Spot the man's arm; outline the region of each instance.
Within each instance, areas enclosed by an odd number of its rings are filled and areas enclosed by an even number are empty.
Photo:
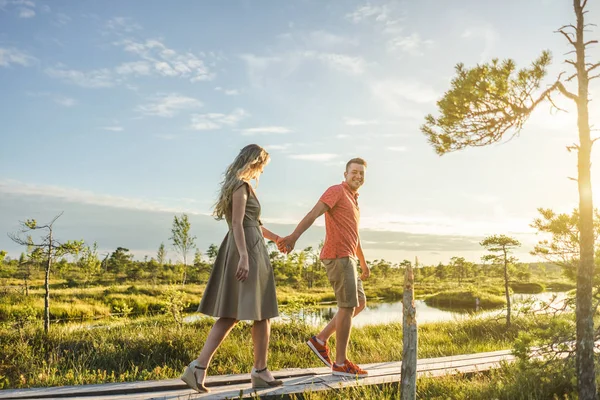
[[[285,252],[289,252],[293,250],[296,242],[305,231],[313,224],[315,220],[326,212],[329,208],[324,202],[318,201],[311,211],[303,218],[296,228],[292,234],[288,236],[277,241],[277,244],[280,251]]]
[[[361,244],[360,238],[359,236],[357,251],[357,255],[359,259],[360,265],[362,271],[361,278],[363,281],[369,278],[370,274],[370,269],[367,263],[366,262]]]

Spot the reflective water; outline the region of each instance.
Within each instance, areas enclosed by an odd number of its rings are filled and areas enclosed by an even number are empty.
[[[418,324],[436,322],[458,320],[475,316],[481,317],[494,316],[501,316],[505,314],[505,310],[500,309],[483,311],[474,309],[450,310],[428,306],[423,300],[415,300],[416,313]],[[402,301],[385,303],[370,303],[353,321],[353,326],[361,326],[397,322],[402,322],[403,314]],[[516,294],[512,295],[513,311],[518,312],[526,307],[539,311],[546,306],[550,305],[549,311],[562,308],[567,297],[565,292],[544,292],[537,294]],[[272,321],[288,321],[294,319],[299,319],[315,326],[323,325],[333,318],[338,309],[335,305],[321,305],[314,307],[286,313],[284,305],[280,316]],[[185,322],[191,322],[203,317],[198,313],[185,318]],[[569,306],[566,311],[570,311]]]

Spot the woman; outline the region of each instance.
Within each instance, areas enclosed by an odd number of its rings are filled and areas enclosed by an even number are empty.
[[[275,242],[280,238],[262,226],[260,219],[261,206],[249,182],[254,179],[258,185],[259,177],[269,160],[269,155],[264,149],[254,143],[243,148],[230,166],[226,170],[219,197],[212,214],[219,220],[226,219],[230,229],[221,245],[199,307],[198,312],[218,318],[211,330],[198,358],[189,364],[181,379],[198,392],[209,392],[204,385],[206,370],[215,352],[234,326],[240,320],[253,320],[252,337],[254,348],[254,365],[251,372],[252,388],[263,388],[282,385],[282,381],[274,379],[267,367],[267,355],[270,333],[270,318],[278,316],[278,312],[273,271],[265,244],[264,237]]]

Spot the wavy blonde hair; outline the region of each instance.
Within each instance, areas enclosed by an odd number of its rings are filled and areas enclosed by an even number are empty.
[[[220,193],[217,201],[214,206],[213,215],[217,220],[230,219],[231,215],[231,208],[233,192],[239,185],[241,181],[249,181],[253,179],[256,181],[255,187],[257,187],[262,167],[267,164],[270,159],[269,154],[260,146],[255,144],[251,144],[244,147],[226,170],[221,185]]]

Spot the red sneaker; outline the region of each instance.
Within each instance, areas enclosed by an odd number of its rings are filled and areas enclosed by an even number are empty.
[[[346,359],[343,366],[338,366],[337,364],[333,364],[332,369],[332,374],[338,376],[355,377],[359,378],[363,378],[368,376],[368,372],[362,369],[358,366],[350,361]]]
[[[313,336],[306,342],[309,347],[314,353],[327,367],[332,368],[332,363],[330,357],[330,351],[327,345],[328,344],[322,345],[317,341],[316,336]]]

